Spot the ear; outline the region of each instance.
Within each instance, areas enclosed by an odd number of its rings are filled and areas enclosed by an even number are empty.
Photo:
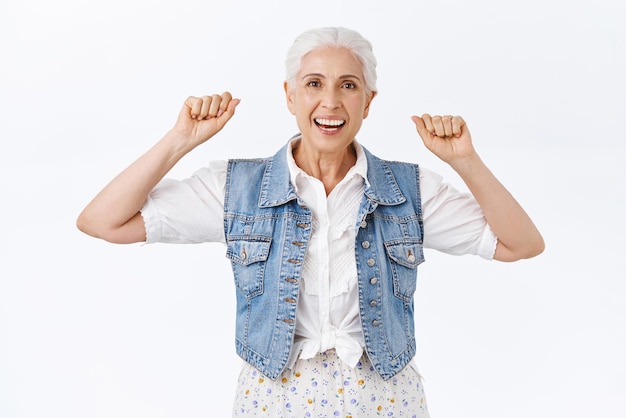
[[[284,90],[286,95],[287,105],[290,112],[294,115],[295,115],[295,99],[294,97],[295,93],[286,80],[284,83]]]
[[[369,111],[370,105],[372,101],[377,94],[377,92],[376,91],[372,91],[369,95],[366,100],[366,103],[363,114],[363,119],[367,118]]]

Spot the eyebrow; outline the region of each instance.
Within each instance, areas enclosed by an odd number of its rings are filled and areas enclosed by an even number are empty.
[[[308,77],[326,78],[323,74],[319,73],[310,73],[302,76],[302,80]],[[361,81],[361,80],[358,76],[350,74],[344,74],[339,77],[339,79],[353,78],[358,80]]]

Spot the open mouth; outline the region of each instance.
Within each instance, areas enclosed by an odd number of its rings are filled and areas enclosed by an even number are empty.
[[[346,123],[345,120],[335,119],[314,118],[314,123],[321,129],[328,132],[336,131],[340,129]]]

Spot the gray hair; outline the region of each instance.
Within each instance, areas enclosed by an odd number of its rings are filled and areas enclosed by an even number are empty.
[[[376,91],[376,83],[377,79],[376,68],[377,63],[371,43],[356,31],[341,27],[328,27],[308,30],[297,37],[288,51],[285,62],[286,72],[286,80],[289,85],[293,86],[295,82],[297,74],[300,68],[302,58],[311,51],[323,47],[344,47],[351,51],[354,56],[363,64],[363,72],[365,80],[365,85],[367,92]]]

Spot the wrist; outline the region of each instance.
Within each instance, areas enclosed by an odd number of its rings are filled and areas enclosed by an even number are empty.
[[[195,144],[191,135],[180,132],[174,128],[166,133],[166,134],[158,143],[163,146],[172,157],[179,159],[194,149],[198,145]]]
[[[464,174],[469,174],[476,171],[476,170],[484,167],[484,163],[476,152],[469,155],[457,158],[449,162],[449,164],[453,170],[455,170],[459,175],[464,176]]]

